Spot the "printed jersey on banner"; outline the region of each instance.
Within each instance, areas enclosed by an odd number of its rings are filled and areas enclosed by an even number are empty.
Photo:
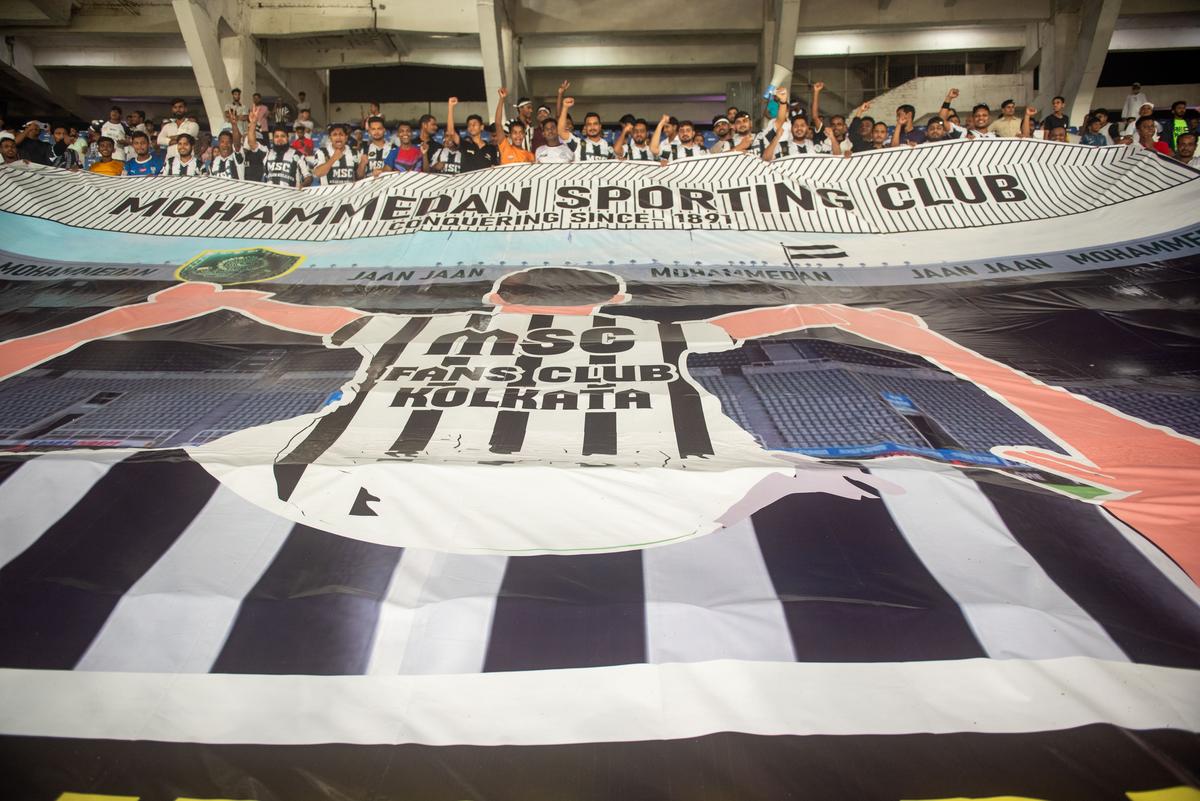
[[[382,314],[360,319],[327,340],[331,347],[356,348],[369,363],[368,376],[345,388],[341,402],[323,413],[326,423],[297,437],[293,453],[305,453],[316,439],[326,445],[321,462],[351,464],[402,459],[493,462],[519,457],[522,462],[647,465],[683,468],[690,458],[700,470],[716,456],[761,452],[753,437],[720,412],[719,401],[688,379],[685,354],[726,350],[737,345],[723,329],[705,322],[659,323],[625,316],[463,313],[426,317]]]
[[[341,535],[372,542],[463,552],[574,552],[638,547],[708,534],[760,482],[773,478],[796,482],[796,493],[846,482],[826,469],[795,476],[796,459],[763,449],[753,436],[721,412],[720,401],[691,380],[686,365],[687,354],[727,350],[737,344],[725,330],[709,322],[660,323],[623,316],[534,314],[501,312],[427,316],[365,315],[325,340],[330,347],[357,349],[364,364],[338,400],[320,412],[248,428],[189,449],[189,453],[232,490],[267,509]],[[485,523],[430,527],[405,513],[419,498],[452,506],[463,519]]]

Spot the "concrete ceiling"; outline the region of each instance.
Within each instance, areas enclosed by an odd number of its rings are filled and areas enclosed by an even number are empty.
[[[661,105],[738,92],[756,94],[776,65],[790,70],[795,60],[938,51],[1012,51],[1027,65],[1036,64],[1043,26],[1071,13],[1078,28],[1093,6],[1111,7],[1114,0],[818,0],[690,0],[685,4],[649,4],[641,0],[270,0],[6,0],[0,4],[0,67],[8,80],[3,93],[31,106],[91,116],[114,98],[217,97],[219,89],[235,83],[288,98],[303,90],[320,106],[331,68],[390,64],[484,68],[490,96],[502,82],[523,93],[550,96],[561,79],[571,79],[575,94],[601,100],[655,98]],[[1115,0],[1121,15],[1111,35],[1113,47],[1123,49],[1200,46],[1195,0]]]

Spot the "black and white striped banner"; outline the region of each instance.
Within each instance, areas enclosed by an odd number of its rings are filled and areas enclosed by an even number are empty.
[[[0,750],[7,769],[0,797],[36,801],[144,799],[709,799],[1195,801],[1200,798],[1200,550],[1195,539],[1200,479],[1200,352],[1192,310],[1200,282],[1195,171],[1145,151],[987,139],[835,158],[804,156],[768,163],[738,154],[659,165],[609,162],[503,168],[454,176],[407,174],[309,191],[204,179],[119,179],[21,167],[0,169]]]
[[[893,662],[992,659],[1044,660],[1071,657],[1200,669],[1200,610],[1196,588],[1169,580],[1135,536],[1104,512],[1057,496],[963,476],[953,469],[871,468],[904,491],[857,502],[822,494],[791,495],[718,534],[669,546],[616,553],[519,557],[446,553],[362,543],[282,519],[237,496],[179,451],[125,457],[48,455],[6,465],[0,505],[11,513],[0,556],[0,667],[84,671],[339,675],[462,674],[738,659],[759,662]]]
[[[803,155],[767,163],[738,152],[676,162],[668,167],[630,161],[592,161],[570,164],[505,167],[450,176],[418,173],[390,174],[371,180],[304,191],[208,178],[183,181],[73,174],[47,168],[9,169],[0,183],[0,210],[92,229],[152,235],[319,241],[432,232],[503,232],[600,229],[807,232],[866,234],[959,230],[1072,216],[1160,193],[1198,178],[1195,170],[1134,147],[1087,148],[1033,140],[989,139],[865,153],[848,159]]]

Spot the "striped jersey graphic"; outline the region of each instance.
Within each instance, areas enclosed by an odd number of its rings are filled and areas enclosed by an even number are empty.
[[[271,514],[237,495],[177,451],[121,457],[115,454],[55,455],[5,462],[0,469],[0,500],[13,512],[0,551],[0,667],[34,669],[257,674],[465,673],[734,659],[793,662],[878,662],[971,659],[1048,659],[1072,656],[1190,668],[1200,667],[1200,606],[1159,571],[1103,511],[1060,497],[969,478],[950,470],[874,469],[905,491],[857,502],[820,494],[791,495],[718,534],[664,547],[615,553],[518,557],[447,553],[390,547],[339,537]],[[1021,583],[996,576],[990,558],[1021,570]]]
[[[366,375],[344,389],[345,398],[314,421],[299,417],[303,424],[278,462],[352,464],[400,459],[489,462],[514,457],[552,462],[679,466],[692,457],[715,464],[714,456],[760,452],[753,437],[720,412],[719,402],[686,376],[686,353],[727,350],[736,344],[722,328],[704,322],[658,323],[625,316],[457,313],[427,317],[380,314],[359,319],[328,339],[329,346],[358,349],[367,365]]]

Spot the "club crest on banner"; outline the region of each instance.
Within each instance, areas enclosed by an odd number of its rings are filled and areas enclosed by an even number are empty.
[[[295,270],[304,259],[303,255],[292,254],[260,246],[246,249],[205,251],[181,266],[176,272],[175,278],[185,281],[201,281],[228,286],[274,280]]]

